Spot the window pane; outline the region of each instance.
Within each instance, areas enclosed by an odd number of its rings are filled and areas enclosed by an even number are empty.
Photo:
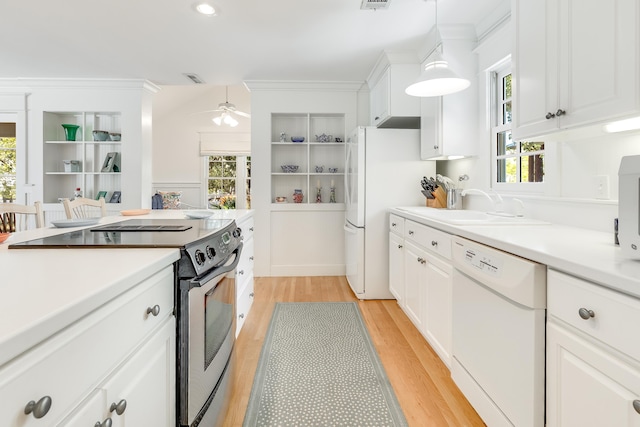
[[[543,159],[543,155],[534,155],[530,156],[525,156],[521,157],[521,182],[543,182],[544,170]]]
[[[508,74],[502,79],[503,81],[503,100],[511,99],[512,95],[511,84],[511,79],[512,75]]]
[[[16,137],[2,137],[0,140],[0,195],[2,199],[0,202],[5,202],[14,201],[16,198],[16,176],[17,172],[16,153]]]
[[[518,158],[510,158],[506,159],[499,159],[497,162],[497,182],[509,183],[513,183],[518,182],[517,169],[517,164]]]
[[[512,122],[512,115],[511,111],[512,109],[512,105],[511,101],[509,101],[503,104],[503,117],[502,124],[507,124]]]
[[[531,152],[540,151],[544,150],[544,142],[521,142],[521,152],[525,153],[527,152]]]
[[[510,154],[515,154],[517,151],[517,144],[511,140],[511,130],[507,130],[497,134],[497,155],[502,156]]]

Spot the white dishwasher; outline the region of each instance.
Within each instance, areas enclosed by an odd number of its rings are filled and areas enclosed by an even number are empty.
[[[488,426],[544,427],[545,382],[545,320],[546,298],[546,266],[492,248],[460,237],[454,237],[452,241],[453,279],[452,378]]]

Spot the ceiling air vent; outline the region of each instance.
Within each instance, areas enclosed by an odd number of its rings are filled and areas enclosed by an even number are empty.
[[[362,0],[361,7],[362,10],[369,10],[374,9],[372,10],[383,9],[388,9],[390,0]]]
[[[183,75],[185,76],[193,82],[197,84],[203,84],[204,82],[197,74],[193,73],[184,73]]]

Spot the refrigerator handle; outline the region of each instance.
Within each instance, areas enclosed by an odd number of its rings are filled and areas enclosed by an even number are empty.
[[[350,227],[348,223],[345,223],[344,226],[344,231],[345,231],[351,234],[357,234],[357,232],[356,228],[352,227]]]
[[[351,200],[352,196],[350,191],[352,178],[350,175],[349,171],[351,164],[351,160],[352,156],[350,144],[347,144],[346,148],[345,169],[345,180],[344,178],[345,186],[345,200],[348,206],[352,204]]]

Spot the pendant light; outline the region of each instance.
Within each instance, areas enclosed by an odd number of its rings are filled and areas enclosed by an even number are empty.
[[[442,44],[438,28],[437,7],[437,0],[434,0],[435,4],[435,18],[436,48],[426,64],[424,70],[415,82],[405,89],[405,93],[411,96],[424,97],[431,97],[447,95],[464,90],[470,86],[470,81],[466,79],[459,77],[454,71],[449,68],[447,61],[443,59],[439,50]]]

